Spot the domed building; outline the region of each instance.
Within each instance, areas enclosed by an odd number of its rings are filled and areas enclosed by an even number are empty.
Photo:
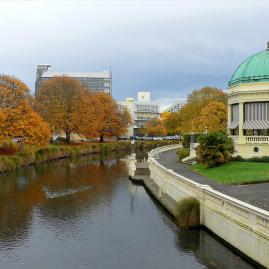
[[[228,129],[230,135],[234,141],[235,147],[235,155],[239,155],[246,158],[254,157],[269,156],[269,43],[268,41],[266,50],[257,53],[249,57],[238,66],[228,84]]]

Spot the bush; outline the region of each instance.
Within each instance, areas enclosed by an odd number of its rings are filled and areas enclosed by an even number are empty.
[[[177,153],[180,161],[185,158],[189,156],[190,154],[190,149],[188,148],[180,148]]]
[[[228,162],[232,160],[232,155],[234,151],[234,148],[232,139],[227,136],[227,135],[221,132],[213,132],[208,134],[204,134],[199,137],[198,141],[200,144],[196,149],[197,155],[199,159],[199,160],[205,167],[209,168],[217,166]]]
[[[184,148],[190,148],[191,136],[191,134],[185,134],[184,133],[183,138],[182,144]],[[198,139],[198,138],[200,135],[199,133],[195,133],[194,135],[193,133],[194,139],[194,143],[196,143]]]
[[[269,156],[257,157],[247,158],[243,158],[243,157],[239,155],[237,156],[232,158],[232,161],[243,162],[256,162],[265,163],[269,163]]]
[[[186,229],[198,227],[200,224],[200,203],[197,199],[193,197],[188,197],[190,198],[185,198],[178,202],[177,210],[177,214],[176,216],[178,224],[181,228]]]

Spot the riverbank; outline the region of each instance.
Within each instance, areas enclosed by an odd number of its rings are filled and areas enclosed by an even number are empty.
[[[46,146],[42,147],[27,147],[23,150],[16,153],[12,155],[0,155],[0,173],[10,171],[26,166],[53,160],[65,158],[69,158],[81,155],[92,154],[107,154],[111,152],[115,152],[126,151],[130,150],[130,141],[120,141],[118,142],[94,143],[66,144],[50,144]],[[160,146],[168,145],[174,143],[173,141],[140,141],[136,142],[136,149],[142,149],[146,148],[150,149],[155,147]]]

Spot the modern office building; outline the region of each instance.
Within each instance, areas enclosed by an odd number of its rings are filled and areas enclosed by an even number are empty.
[[[269,156],[269,41],[266,50],[257,53],[249,57],[238,66],[228,84],[228,130],[235,145],[235,155],[239,155],[247,158],[254,157]]]
[[[41,64],[43,65],[37,65],[37,69],[35,87],[35,91],[36,93],[41,86],[43,82],[47,81],[56,76],[68,76],[76,79],[83,85],[91,91],[98,92],[104,92],[109,94],[112,95],[112,73],[111,71],[99,72],[86,72],[82,73],[58,72],[50,72],[49,69],[52,66],[45,64]]]
[[[160,108],[159,104],[150,101],[150,92],[146,91],[142,91],[144,92],[138,92],[137,95],[137,101],[133,98],[128,98],[127,97],[125,101],[119,101],[118,103],[119,105],[127,107],[131,115],[133,121],[133,125],[129,127],[128,134],[126,134],[126,136],[139,135],[140,133],[140,129],[144,126],[147,121],[149,121],[154,118],[159,118],[160,116]]]
[[[185,100],[178,100],[175,102],[170,106],[166,109],[165,108],[164,112],[179,112],[179,111],[185,104],[186,103]]]

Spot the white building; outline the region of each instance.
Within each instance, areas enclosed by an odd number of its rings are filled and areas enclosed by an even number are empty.
[[[112,95],[112,75],[111,71],[99,72],[50,72],[49,69],[51,66],[47,64],[43,64],[41,65],[37,65],[37,69],[35,87],[35,92],[37,92],[40,87],[41,87],[42,83],[51,79],[56,76],[66,76],[71,77],[77,79],[80,83],[91,91],[98,92],[104,92],[109,94]]]
[[[131,117],[133,121],[133,125],[129,127],[127,136],[129,137],[135,135],[139,135],[140,133],[140,129],[144,126],[146,122],[154,118],[159,118],[160,116],[160,107],[159,103],[151,102],[150,97],[150,92],[146,91],[141,92],[143,91],[137,93],[137,101],[133,98],[128,98],[127,97],[125,101],[118,101],[118,104],[127,107],[131,115]]]
[[[235,145],[235,155],[239,155],[246,158],[256,157],[269,156],[269,42],[267,43],[267,49],[250,56],[241,63],[236,69],[228,85],[228,130]]]

